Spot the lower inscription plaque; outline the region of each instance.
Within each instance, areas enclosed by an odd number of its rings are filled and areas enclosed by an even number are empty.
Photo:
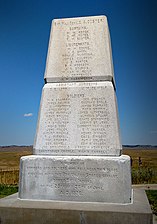
[[[49,200],[74,201],[102,202],[117,203],[130,203],[131,193],[131,183],[130,176],[128,176],[128,172],[130,172],[130,161],[129,157],[124,155],[119,157],[103,157],[69,156],[26,156],[21,158],[21,180],[20,186],[19,197],[23,199]]]

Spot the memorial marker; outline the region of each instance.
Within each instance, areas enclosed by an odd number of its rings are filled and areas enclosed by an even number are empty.
[[[125,203],[130,203],[132,195],[131,184],[130,157],[121,155],[122,146],[120,141],[119,126],[112,61],[110,38],[106,16],[97,16],[95,17],[88,17],[65,19],[55,19],[52,24],[46,68],[45,75],[45,79],[46,83],[43,89],[33,153],[34,155],[21,158],[20,172],[19,199],[48,200],[73,201],[88,202]]]

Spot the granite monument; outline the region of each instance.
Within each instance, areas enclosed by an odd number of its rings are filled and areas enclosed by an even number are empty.
[[[45,84],[43,88],[38,121],[34,147],[33,156],[26,156],[21,158],[19,195],[19,199],[71,201],[90,202],[121,203],[119,204],[131,203],[132,194],[131,183],[130,158],[121,154],[122,147],[120,139],[119,126],[113,69],[110,38],[107,20],[106,16],[97,16],[93,17],[88,17],[65,19],[57,19],[53,20],[52,25],[45,74]]]

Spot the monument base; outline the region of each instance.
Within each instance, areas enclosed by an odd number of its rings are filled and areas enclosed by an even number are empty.
[[[46,156],[31,155],[33,156],[25,156],[21,158],[20,171],[19,194],[19,198],[23,199],[36,200],[46,200],[91,202],[120,203],[131,203],[131,196],[132,198],[131,184],[130,157],[125,155],[120,156],[116,157],[104,156]]]
[[[76,202],[45,201],[25,200],[18,199],[16,194],[7,197],[0,200],[0,223],[5,224],[40,224],[51,224],[49,223],[58,224],[97,224],[95,223],[104,224],[122,224],[126,223],[131,224],[152,224],[152,214],[149,203],[144,190],[134,189],[133,192],[133,203],[129,204],[116,204],[98,203]]]

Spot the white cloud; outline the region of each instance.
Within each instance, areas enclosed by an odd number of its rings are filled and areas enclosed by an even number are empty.
[[[26,113],[22,116],[26,117],[30,117],[33,116],[33,113]]]

